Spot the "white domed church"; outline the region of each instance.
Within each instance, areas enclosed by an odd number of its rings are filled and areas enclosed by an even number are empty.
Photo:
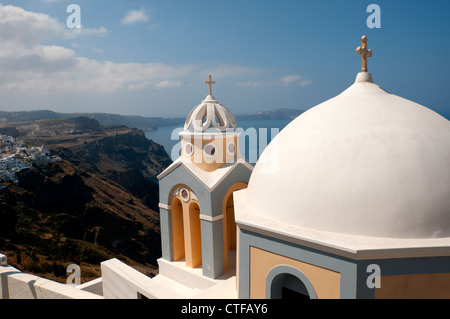
[[[309,110],[290,123],[266,148],[255,167],[246,162],[239,150],[239,132],[233,114],[212,95],[212,80],[207,81],[211,90],[205,100],[190,112],[181,136],[181,156],[159,176],[162,256],[159,261],[159,275],[151,279],[115,259],[102,263],[102,278],[92,285],[78,288],[88,293],[105,298],[160,298],[277,299],[281,298],[356,299],[450,298],[450,122],[426,107],[389,93],[376,84],[367,68],[367,59],[373,55],[367,48],[367,38],[363,37],[357,52],[362,58],[363,66],[353,85],[339,95]]]
[[[450,122],[428,108],[389,93],[374,83],[371,74],[367,72],[367,58],[372,54],[366,47],[367,38],[363,37],[363,46],[356,51],[363,56],[363,67],[354,84],[341,94],[305,112],[286,127],[265,150],[279,169],[270,174],[257,164],[250,179],[248,188],[234,194],[236,220],[239,235],[238,290],[239,298],[278,298],[284,296],[304,296],[312,298],[450,298]],[[375,268],[377,279],[372,282]],[[259,161],[264,161],[264,152]]]
[[[203,255],[202,275],[219,282],[227,269],[227,240],[237,244],[236,273],[231,276],[236,285],[236,292],[222,297],[255,298],[450,298],[450,124],[448,120],[427,108],[387,92],[375,84],[367,68],[367,60],[373,53],[367,49],[367,37],[356,51],[362,56],[363,66],[354,84],[338,96],[307,111],[287,126],[266,149],[253,170],[243,159],[224,166],[201,163],[193,166],[186,157],[190,150],[205,154],[212,140],[220,141],[219,154],[225,154],[229,140],[236,144],[238,139],[201,137],[201,147],[191,147],[195,138],[192,128],[203,133],[212,126],[222,132],[226,128],[234,128],[235,121],[227,109],[218,104],[211,95],[189,115],[182,138],[184,154],[161,175],[162,205],[165,229],[162,240],[167,244],[162,262],[166,266],[183,258],[174,252],[178,249],[189,254],[189,238],[185,234],[184,248],[175,234],[181,222],[177,222],[178,187],[173,190],[173,185],[190,181],[192,175],[201,181],[206,173],[215,181],[226,172],[228,181],[217,196],[202,190],[203,197],[211,198],[213,209],[208,205],[199,205],[202,227],[198,227],[202,245],[197,244]],[[173,167],[184,166],[189,178],[178,176],[176,181],[170,180],[168,187],[165,181],[172,173]],[[223,205],[231,198],[223,196],[233,191],[233,206]],[[231,219],[237,232],[227,231]]]

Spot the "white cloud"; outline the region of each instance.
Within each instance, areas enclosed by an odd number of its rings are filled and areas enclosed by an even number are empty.
[[[288,76],[284,76],[281,81],[284,85],[288,85],[299,81],[302,77],[301,75],[286,75]]]
[[[208,72],[212,72],[219,77],[224,77],[254,72],[251,68],[221,64],[217,66],[193,65],[172,65],[161,63],[115,63],[111,61],[101,61],[77,56],[75,51],[79,46],[73,43],[70,48],[54,45],[43,45],[42,40],[48,42],[53,39],[60,38],[67,39],[78,35],[103,34],[107,32],[105,28],[93,29],[82,28],[70,30],[49,15],[31,12],[17,7],[0,5],[0,71],[0,92],[26,92],[32,94],[44,94],[50,92],[101,92],[132,91],[152,89],[165,89],[179,87],[185,82],[190,82],[201,74],[203,70],[209,68]],[[96,52],[101,52],[100,48],[95,48]]]
[[[31,12],[15,6],[9,5],[4,6],[0,4],[0,40],[2,44],[7,43],[13,43],[16,45],[31,47],[45,40],[57,38],[64,39],[69,39],[77,36],[90,35],[104,35],[108,33],[107,29],[103,27],[95,28],[91,28],[67,29],[66,25],[60,22],[46,14]]]
[[[150,81],[142,81],[142,82],[134,84],[129,84],[127,88],[130,91],[141,91],[153,88],[155,87],[155,84]]]
[[[164,80],[164,81],[157,82],[153,81],[143,81],[139,83],[135,84],[130,84],[127,89],[130,91],[141,91],[151,89],[164,89],[177,88],[181,86],[182,85],[181,81],[168,80]]]
[[[98,53],[99,54],[103,54],[104,52],[104,50],[99,48],[93,48],[94,52]]]
[[[172,88],[176,88],[181,86],[181,82],[179,81],[174,81],[166,80],[157,84],[156,87],[161,89]]]
[[[244,88],[249,88],[254,89],[264,87],[269,87],[286,86],[293,85],[304,86],[308,85],[312,83],[312,81],[307,79],[303,79],[303,75],[288,75],[283,77],[279,80],[271,81],[249,81],[239,82],[235,84],[235,87]]]
[[[305,86],[313,83],[313,81],[311,80],[305,80],[307,79],[303,80],[299,82],[299,86]]]
[[[57,21],[57,20],[45,14],[30,12],[24,10],[24,9],[10,5],[4,6],[0,4],[0,39],[3,44],[12,42],[21,44],[23,46],[31,46],[36,44],[43,40],[63,35],[62,34],[65,26]]]
[[[261,87],[269,87],[274,85],[274,83],[273,82],[263,81],[246,81],[244,82],[239,82],[235,84],[235,87],[245,88],[249,88],[253,89]]]
[[[140,22],[145,22],[149,21],[150,17],[146,12],[144,8],[140,10],[130,10],[121,21],[122,24],[128,25]]]
[[[100,35],[108,33],[105,28],[91,29],[86,28],[70,30],[49,15],[27,11],[10,5],[4,6],[0,4],[0,93],[8,93],[33,96],[43,96],[48,93],[64,94],[69,93],[106,93],[169,89],[182,87],[186,83],[196,83],[200,86],[210,73],[214,80],[228,78],[244,81],[236,84],[237,87],[257,88],[278,85],[285,83],[297,83],[301,85],[303,78],[298,75],[285,76],[280,80],[272,82],[268,81],[247,81],[249,76],[264,75],[263,69],[239,65],[230,65],[220,62],[176,65],[161,63],[117,63],[110,61],[103,61],[77,56],[76,51],[80,46],[74,42],[69,48],[56,45],[43,45],[43,40],[47,43],[54,39],[61,38],[66,39],[77,36],[90,35]],[[101,54],[101,48],[90,48]],[[139,20],[134,16],[132,20]]]
[[[79,28],[69,29],[65,30],[65,37],[68,38],[72,38],[77,36],[86,35],[99,35],[103,36],[108,34],[108,30],[102,26],[98,28],[88,28],[81,26],[83,27]]]
[[[193,67],[189,66],[172,66],[160,64],[114,63],[110,61],[100,62],[92,59],[72,57],[66,60],[60,60],[65,62],[59,64],[54,56],[52,68],[48,66],[44,69],[30,71],[29,68],[21,72],[15,72],[15,78],[11,80],[7,86],[0,84],[0,89],[6,89],[25,90],[42,93],[45,92],[94,92],[109,93],[124,90],[128,90],[133,91],[154,88],[164,88],[177,87],[181,85],[181,81],[172,79],[186,76],[192,73]],[[58,58],[63,59],[61,55]]]
[[[208,68],[200,74],[204,77],[206,77],[211,74],[216,79],[231,77],[253,75],[261,72],[261,69],[253,68],[245,66],[233,65],[219,64],[216,66]]]
[[[284,76],[281,80],[282,84],[286,86],[291,85],[297,85],[302,87],[310,84],[313,83],[312,80],[306,79],[301,75],[286,75],[288,76]]]

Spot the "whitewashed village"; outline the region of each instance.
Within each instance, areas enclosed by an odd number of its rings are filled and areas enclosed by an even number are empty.
[[[18,173],[24,170],[32,169],[33,165],[40,167],[44,167],[49,164],[61,161],[61,157],[52,156],[48,150],[43,145],[39,147],[34,146],[30,147],[25,144],[22,140],[12,137],[13,136],[0,135],[0,181],[18,183]]]

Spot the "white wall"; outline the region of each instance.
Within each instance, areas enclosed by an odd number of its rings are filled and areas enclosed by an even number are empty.
[[[147,293],[145,286],[152,286],[152,279],[116,259],[112,259],[101,263],[103,287],[103,295],[105,299],[138,299],[140,294],[150,298],[154,297]]]
[[[4,267],[0,266],[0,299],[103,299],[103,297],[98,295],[49,280],[33,275],[23,273],[13,267],[9,266]]]

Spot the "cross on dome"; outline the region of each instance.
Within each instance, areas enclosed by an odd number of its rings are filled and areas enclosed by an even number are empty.
[[[212,84],[216,84],[216,82],[211,80],[213,76],[209,75],[209,80],[204,83],[209,85],[209,94],[204,101],[193,109],[188,116],[185,123],[185,131],[199,133],[214,130],[221,133],[227,132],[227,130],[236,130],[236,121],[231,111],[217,101],[212,94]]]
[[[214,81],[212,81],[212,77],[213,76],[209,75],[209,81],[204,81],[206,82],[204,83],[209,85],[209,95],[212,95],[212,84],[216,84],[216,82]]]
[[[362,46],[357,48],[356,50],[357,54],[362,56],[362,67],[361,71],[363,72],[367,72],[368,71],[367,64],[367,59],[371,57],[372,57],[372,50],[369,49],[368,51],[367,46],[367,36],[363,36],[361,40],[362,42]]]

